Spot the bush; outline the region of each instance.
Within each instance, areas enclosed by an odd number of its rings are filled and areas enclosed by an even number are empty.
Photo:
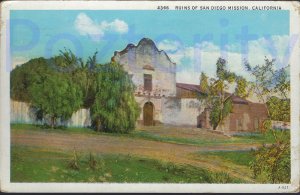
[[[273,120],[289,122],[290,120],[290,99],[281,99],[275,96],[271,96],[273,97],[269,98],[266,104],[267,104],[269,112],[270,112],[270,118]]]
[[[74,170],[79,170],[79,161],[77,153],[75,149],[74,148],[73,155],[73,156],[71,160],[69,161],[68,166],[70,168]]]
[[[71,118],[73,112],[79,109],[82,104],[82,94],[78,86],[73,83],[70,78],[66,75],[57,73],[49,74],[44,75],[44,79],[39,82],[37,81],[31,84],[29,91],[31,95],[31,99],[30,101],[31,105],[41,112],[44,117],[48,116],[51,119],[50,124],[53,129],[56,125],[56,120],[59,118],[63,120],[67,120],[67,119]]]
[[[91,154],[93,153],[90,153],[89,158],[89,159],[88,163],[90,168],[94,170],[96,169],[97,165],[97,161],[95,159],[94,155]]]
[[[49,66],[47,59],[43,58],[36,58],[30,60],[22,65],[17,67],[11,71],[10,76],[10,97],[14,100],[25,102],[30,102],[31,99],[34,94],[30,94],[29,87],[35,82],[40,82],[46,74],[51,74],[54,72]]]
[[[125,72],[122,66],[118,64],[114,63],[102,65],[99,68],[98,73],[96,77],[97,87],[97,91],[94,104],[92,105],[91,110],[94,127],[97,131],[102,130],[102,131],[111,132],[126,133],[134,129],[137,118],[139,116],[140,110],[138,104],[135,100],[134,93],[135,87],[130,77],[127,72]]]
[[[280,141],[275,143],[270,146],[264,145],[255,152],[255,160],[250,163],[250,166],[253,171],[254,177],[259,179],[264,182],[281,183],[290,183],[291,171],[290,146],[290,142],[286,140]]]

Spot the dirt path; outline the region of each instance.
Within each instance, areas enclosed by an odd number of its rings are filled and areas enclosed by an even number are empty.
[[[253,181],[250,177],[249,170],[239,166],[233,167],[231,163],[229,168],[228,165],[208,159],[196,160],[191,154],[196,152],[203,151],[232,150],[247,150],[258,146],[253,144],[230,144],[214,146],[195,146],[179,144],[166,143],[135,138],[101,135],[75,134],[68,134],[52,132],[43,132],[31,131],[25,130],[27,131],[13,131],[11,140],[13,145],[21,145],[43,147],[59,150],[69,151],[75,148],[77,151],[81,151],[99,153],[105,153],[128,154],[142,156],[150,158],[168,161],[181,164],[187,164],[195,166],[207,168],[216,171],[226,171],[231,175],[253,183]]]

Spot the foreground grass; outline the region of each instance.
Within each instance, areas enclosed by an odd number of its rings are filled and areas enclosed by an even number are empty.
[[[225,161],[238,165],[243,165],[248,167],[250,166],[250,162],[254,160],[254,158],[253,151],[213,151],[209,152],[199,152],[198,155],[204,156],[207,158],[213,157],[217,157]]]
[[[41,148],[18,146],[11,146],[11,182],[135,182],[142,182],[173,183],[240,183],[245,182],[238,179],[230,177],[227,173],[217,173],[187,165],[179,165],[135,156],[125,155],[98,154],[93,156],[96,162],[94,166],[90,166],[89,155],[88,153],[78,153],[78,170],[73,169],[68,165],[73,158],[73,152],[59,151],[52,151],[45,148]]]
[[[274,138],[270,132],[265,134],[255,133],[242,134],[225,139],[207,139],[203,137],[184,138],[180,137],[164,136],[145,131],[141,130],[136,130],[131,132],[127,134],[109,133],[101,132],[95,132],[94,130],[87,128],[66,127],[62,127],[55,129],[51,129],[46,127],[28,124],[11,124],[11,128],[14,130],[33,130],[53,132],[66,133],[94,134],[114,136],[119,136],[135,138],[139,138],[149,140],[164,142],[180,144],[184,144],[200,146],[206,145],[237,144],[246,144],[269,143],[274,143]]]
[[[207,162],[208,162],[222,168],[225,172],[229,171],[233,173],[238,173],[243,175],[248,178],[253,180],[254,183],[271,183],[270,181],[266,180],[261,180],[261,178],[255,178],[253,172],[253,171],[250,167],[250,163],[254,160],[255,156],[253,155],[252,151],[241,151],[235,150],[237,151],[209,151],[203,152],[205,151],[197,152],[190,155],[196,160]]]

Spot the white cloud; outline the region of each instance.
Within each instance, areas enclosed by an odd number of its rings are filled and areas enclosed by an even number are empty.
[[[114,21],[110,23],[106,21],[102,21],[98,28],[103,31],[113,31],[117,32],[121,34],[129,32],[128,31],[128,27],[127,23],[124,22],[124,21],[117,19],[114,20]]]
[[[158,43],[158,48],[167,52],[173,52],[177,50],[181,47],[181,44],[177,41],[163,40],[162,42]]]
[[[273,36],[267,39],[263,38],[253,41],[249,42],[249,60],[251,56],[252,57],[255,57],[255,54],[263,55],[268,57],[269,58],[275,58],[277,62],[277,65],[281,67],[286,66],[288,65],[289,61],[285,58],[290,56],[286,56],[286,52],[288,51],[290,38],[289,36]]]
[[[128,27],[127,23],[121,20],[117,19],[111,22],[103,21],[100,23],[91,19],[91,18],[84,13],[79,13],[81,14],[78,14],[74,22],[74,25],[77,31],[82,35],[88,36],[94,41],[100,41],[106,32],[114,32],[118,33],[123,34],[128,32]]]
[[[176,77],[176,81],[182,83],[199,84],[200,73],[186,70],[182,70],[184,71],[177,72]],[[195,82],[196,78],[198,82]]]
[[[223,53],[219,47],[211,42],[203,42],[192,47],[190,46],[178,45],[177,41],[173,43],[171,40],[165,40],[158,44],[158,49],[164,49],[172,60],[177,64],[177,82],[182,82],[198,84],[201,70],[206,73],[211,77],[214,77],[216,69],[215,65],[218,58],[221,57],[227,59],[229,69],[234,72],[249,79],[251,78],[244,68],[244,61],[246,57],[252,66],[264,63],[265,57],[270,58],[276,58],[277,64],[279,66],[285,66],[290,62],[286,61],[283,61],[287,47],[288,49],[289,36],[273,36],[268,39],[262,38],[248,42],[248,53],[246,56],[241,54],[241,45],[227,45],[228,51]],[[277,56],[272,56],[272,51],[277,50]]]

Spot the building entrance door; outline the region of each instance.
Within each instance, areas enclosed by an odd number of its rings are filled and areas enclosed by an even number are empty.
[[[152,103],[150,102],[146,102],[143,108],[143,121],[145,126],[150,126],[154,125],[154,121],[153,116],[154,107]]]

